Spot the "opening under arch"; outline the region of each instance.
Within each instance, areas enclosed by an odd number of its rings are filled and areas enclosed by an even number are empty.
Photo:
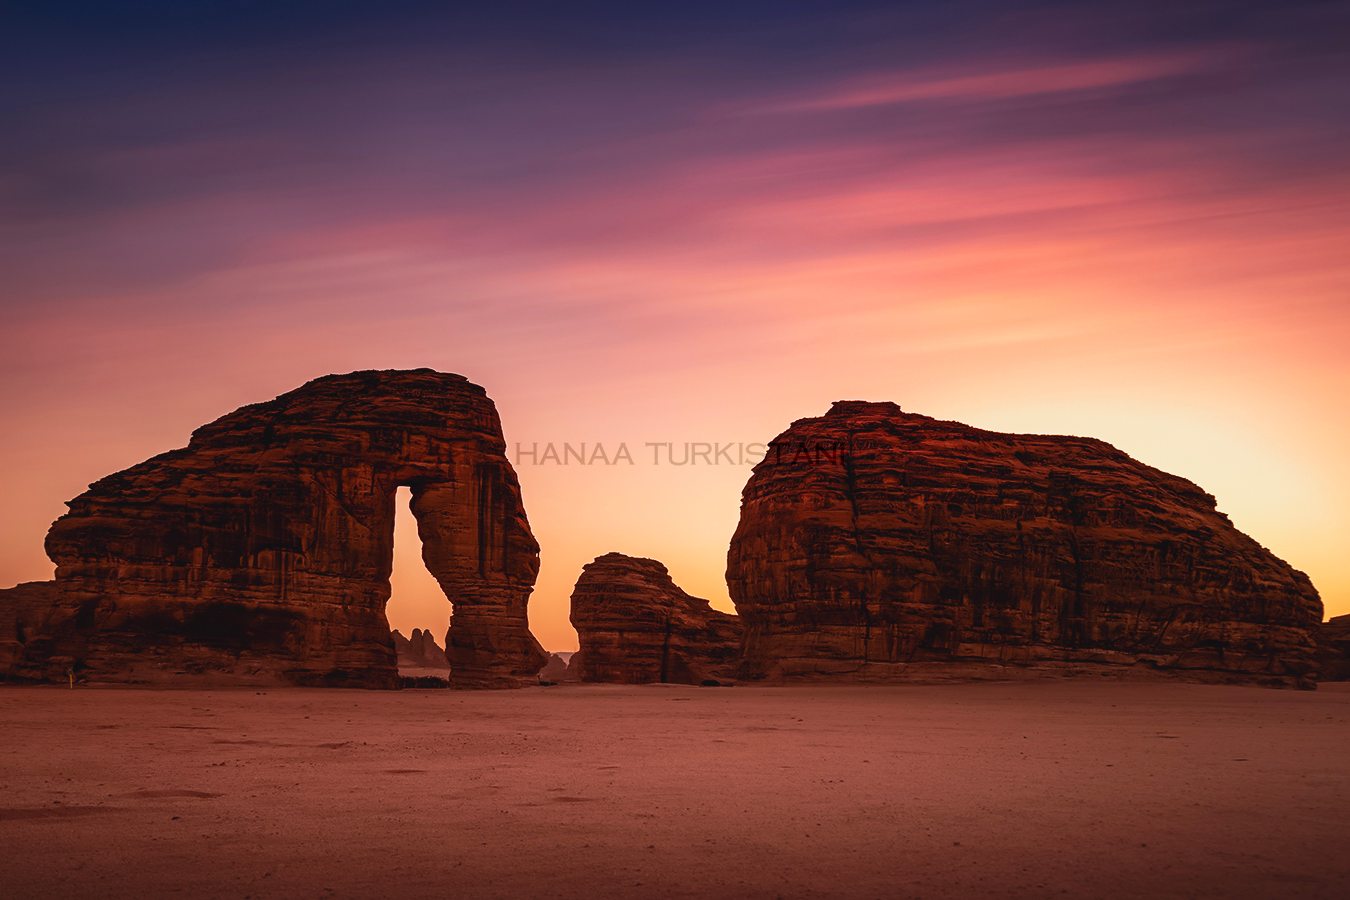
[[[422,558],[422,544],[411,508],[411,489],[400,485],[395,496],[395,514],[393,560],[390,582],[391,592],[385,611],[390,628],[397,633],[395,640],[399,653],[398,666],[401,675],[413,677],[448,677],[449,667],[443,653],[452,608],[438,582],[426,567]]]

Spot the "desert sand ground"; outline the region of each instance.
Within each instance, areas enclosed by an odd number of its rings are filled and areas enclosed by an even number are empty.
[[[600,897],[613,896],[745,897],[1158,896],[1350,896],[1350,689],[1336,684],[1311,693],[1215,686],[1074,682],[900,687],[721,688],[566,686],[493,693],[295,690],[243,691],[11,688],[0,692],[0,896],[195,896]]]

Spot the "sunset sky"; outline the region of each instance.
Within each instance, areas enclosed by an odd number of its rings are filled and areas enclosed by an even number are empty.
[[[653,459],[648,443],[756,444],[841,398],[896,400],[904,409],[1000,430],[1093,435],[1207,488],[1238,526],[1313,578],[1331,615],[1350,612],[1350,415],[1350,16],[1345,3],[735,3],[487,5],[474,14],[409,3],[21,3],[0,32],[0,351],[4,517],[0,517],[0,586],[52,576],[41,544],[48,525],[90,481],[184,442],[195,426],[329,372],[425,366],[466,375],[496,399],[543,559],[531,626],[548,649],[575,649],[567,598],[584,562],[611,550],[661,559],[684,589],[730,608],[722,575],[749,463],[681,466]],[[444,631],[446,604],[420,566],[406,515],[398,535],[392,624]],[[630,449],[632,465],[552,465],[516,452],[548,444]]]

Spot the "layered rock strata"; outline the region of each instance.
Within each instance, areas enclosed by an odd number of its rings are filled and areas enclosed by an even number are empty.
[[[825,416],[799,420],[774,440],[743,491],[741,518],[728,552],[727,584],[746,629],[746,672],[761,678],[901,679],[930,676],[1003,677],[1018,667],[1090,671],[1124,667],[1172,672],[1202,679],[1308,685],[1316,666],[1314,632],[1321,618],[1321,601],[1308,579],[1235,528],[1206,491],[1183,479],[1144,465],[1102,441],[1077,437],[1002,434],[904,412],[895,403],[837,402]]]
[[[734,679],[738,667],[742,625],[736,616],[712,609],[708,601],[687,594],[674,584],[665,566],[654,560],[609,553],[584,566],[571,598],[571,622],[579,634],[580,649],[568,666],[584,682],[641,683],[655,682],[699,684]]]
[[[12,588],[0,589],[0,680],[12,675],[27,654],[42,655],[49,652],[47,640],[42,636],[42,627],[50,617],[55,607],[58,595],[55,581],[22,583]]]
[[[384,612],[390,589],[396,488],[409,485],[425,563],[455,606],[447,650],[456,687],[495,687],[531,683],[546,657],[526,626],[526,605],[538,570],[538,546],[530,531],[494,405],[482,388],[457,375],[420,370],[359,372],[316,379],[271,401],[244,407],[194,431],[187,445],[95,482],[50,529],[45,548],[57,567],[51,603],[12,655],[9,677],[51,680],[72,666],[90,680],[327,684],[390,688],[398,684],[394,646]]]

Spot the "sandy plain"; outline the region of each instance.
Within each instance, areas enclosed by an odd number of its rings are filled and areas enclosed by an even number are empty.
[[[1327,685],[1315,693],[1167,683],[1073,681],[890,687],[633,687],[568,685],[507,692],[284,690],[223,691],[32,687],[0,688],[0,894],[9,897],[592,897],[1350,896],[1350,685]]]

